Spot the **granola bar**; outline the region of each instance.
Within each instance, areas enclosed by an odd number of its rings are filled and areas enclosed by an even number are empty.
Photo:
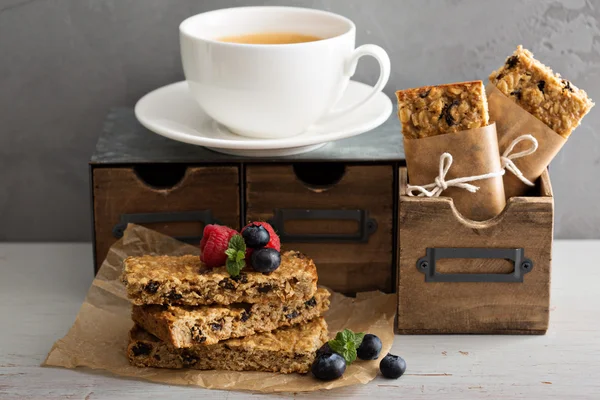
[[[406,139],[415,139],[456,132],[488,125],[489,119],[487,101],[482,81],[472,81],[400,90],[396,92],[398,103],[398,115],[402,125],[402,133]]]
[[[317,291],[317,271],[313,261],[301,253],[294,251],[289,251],[282,254],[280,267],[269,275],[244,269],[238,277],[232,278],[224,266],[211,269],[205,266],[197,256],[190,255],[178,256],[152,256],[130,257],[125,260],[122,278],[129,297],[135,305],[159,304],[191,306],[217,304],[228,305],[234,303],[260,303],[310,299]]]
[[[554,74],[552,70],[534,58],[531,52],[519,45],[514,53],[507,58],[505,64],[489,76],[489,80],[504,94],[560,135],[567,138],[580,123],[581,119],[590,111],[594,104],[584,91],[578,88],[569,81],[561,78],[560,74]]]
[[[132,365],[142,367],[175,368],[173,369],[188,368],[203,370],[210,370],[261,371],[287,373],[308,373],[317,351],[327,340],[328,336],[326,321],[320,317],[306,323],[238,339],[231,339],[211,345],[199,345],[185,349],[176,349],[164,343],[138,326],[134,326],[130,333],[130,340],[127,350],[127,357]]]
[[[261,332],[267,332],[278,328],[306,322],[323,314],[329,308],[329,298],[330,294],[326,289],[320,288],[310,300],[295,300],[287,302],[247,304],[224,306],[175,307],[154,305],[133,307],[132,318],[138,325],[164,342],[176,348],[184,348],[200,344],[210,345],[226,339],[246,336]]]

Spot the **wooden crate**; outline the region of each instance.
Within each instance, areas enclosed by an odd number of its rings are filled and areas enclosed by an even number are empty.
[[[400,168],[398,289],[398,331],[405,334],[450,333],[495,334],[545,334],[549,320],[551,254],[553,235],[553,196],[548,172],[538,180],[538,196],[510,198],[504,212],[491,220],[482,222],[468,221],[457,213],[450,198],[445,197],[433,198],[411,197],[406,195],[407,176],[405,168]]]
[[[392,291],[393,263],[393,248],[394,165],[351,165],[336,163],[300,163],[284,165],[247,165],[246,170],[246,221],[265,220],[270,221],[281,236],[283,248],[299,250],[314,259],[318,269],[319,283],[341,292],[350,293],[377,289],[388,292]]]
[[[193,244],[199,243],[205,223],[221,223],[239,230],[240,220],[240,210],[239,168],[235,166],[171,166],[157,164],[116,167],[95,167],[92,171],[92,179],[96,270],[100,267],[111,245],[121,236],[128,222],[136,223]]]

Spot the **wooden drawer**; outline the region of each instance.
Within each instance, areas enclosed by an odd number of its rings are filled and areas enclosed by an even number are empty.
[[[553,199],[549,176],[546,171],[539,180],[536,196],[510,198],[502,213],[490,220],[481,222],[470,221],[459,215],[449,197],[429,198],[405,196],[407,182],[406,169],[400,169],[398,296],[398,328],[400,333],[413,334],[435,333],[494,334],[542,334],[546,332],[549,320],[551,254],[553,237]]]
[[[376,289],[388,292],[392,290],[393,258],[392,252],[393,230],[393,188],[394,170],[392,165],[347,165],[336,163],[307,163],[290,165],[251,165],[246,167],[246,221],[268,220],[281,236],[283,248],[302,251],[315,260],[319,275],[319,283],[341,292],[349,293]]]
[[[199,243],[205,223],[221,223],[239,230],[240,216],[239,171],[237,166],[189,166],[174,164],[154,164],[123,167],[95,167],[92,172],[96,270],[100,267],[110,246],[120,237],[128,222],[136,223],[191,243]]]

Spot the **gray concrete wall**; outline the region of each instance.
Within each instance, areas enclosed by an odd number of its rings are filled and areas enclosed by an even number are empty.
[[[550,1],[416,0],[321,0],[269,1],[243,0],[0,0],[0,240],[26,241],[59,240],[77,241],[90,239],[87,164],[108,109],[113,106],[133,106],[139,97],[156,87],[182,79],[178,48],[178,23],[189,15],[217,8],[244,5],[292,5],[327,9],[347,16],[358,24],[358,44],[371,42],[383,46],[391,55],[393,70],[386,92],[391,97],[396,89],[423,85],[484,78],[520,43],[577,85],[586,89],[592,98],[600,99],[600,2],[595,0]],[[600,166],[600,115],[595,109],[571,138],[552,166],[551,172],[556,199],[556,235],[561,238],[600,238],[599,184]],[[371,83],[375,81],[376,63],[362,62],[355,79]]]

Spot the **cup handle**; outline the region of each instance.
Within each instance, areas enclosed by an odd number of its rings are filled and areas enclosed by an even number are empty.
[[[324,118],[334,118],[353,111],[367,102],[383,89],[387,83],[390,77],[391,65],[389,57],[385,50],[379,46],[371,44],[367,44],[356,48],[346,63],[345,68],[345,74],[350,77],[355,74],[357,65],[360,58],[364,56],[372,56],[378,61],[380,68],[380,75],[378,80],[370,94],[364,99],[342,109],[335,109],[326,114]]]

